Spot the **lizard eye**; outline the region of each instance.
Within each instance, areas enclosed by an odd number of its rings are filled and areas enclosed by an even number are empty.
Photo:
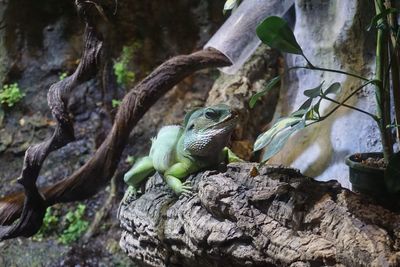
[[[209,119],[215,119],[217,115],[217,114],[214,110],[210,109],[209,109],[205,111],[205,117]]]

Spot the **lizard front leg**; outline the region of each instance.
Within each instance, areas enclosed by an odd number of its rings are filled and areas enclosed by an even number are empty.
[[[227,147],[226,146],[223,150],[223,156],[227,163],[239,162],[243,162],[244,161],[240,158],[232,151]]]
[[[117,216],[119,218],[122,205],[130,203],[134,199],[136,199],[137,189],[142,181],[147,177],[154,173],[155,171],[152,160],[149,156],[148,156],[138,159],[128,172],[124,176],[124,181],[129,185],[120,204],[117,212]]]
[[[192,188],[189,184],[189,182],[186,182],[182,183],[181,179],[185,178],[191,174],[192,173],[196,171],[196,169],[192,162],[187,161],[189,162],[180,162],[173,165],[164,173],[164,175],[166,182],[169,186],[177,195],[184,194],[191,194],[192,192]]]
[[[148,177],[153,173],[155,172],[152,159],[148,156],[147,156],[137,160],[130,170],[124,175],[124,180],[129,186],[127,195],[131,195],[133,194],[136,198],[137,190],[137,189],[144,179]]]

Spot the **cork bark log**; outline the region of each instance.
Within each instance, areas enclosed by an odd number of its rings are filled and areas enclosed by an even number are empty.
[[[356,194],[340,186],[336,181],[320,182],[304,176],[294,169],[267,165],[257,169],[257,163],[231,163],[225,172],[207,171],[190,177],[196,194],[190,198],[183,196],[175,197],[157,174],[147,182],[144,194],[129,202],[121,205],[119,216],[123,230],[120,245],[139,266],[320,266],[400,266],[400,216],[383,208]]]

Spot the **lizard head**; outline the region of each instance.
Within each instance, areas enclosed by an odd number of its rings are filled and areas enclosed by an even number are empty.
[[[186,115],[184,125],[183,146],[184,150],[189,152],[191,155],[205,157],[218,155],[221,150],[226,146],[237,123],[238,119],[237,113],[232,110],[229,106],[222,104],[196,109]]]

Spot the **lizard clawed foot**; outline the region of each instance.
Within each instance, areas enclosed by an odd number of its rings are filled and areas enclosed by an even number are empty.
[[[187,197],[191,197],[195,195],[195,191],[194,193],[193,188],[191,185],[191,182],[189,181],[184,181],[186,182],[182,183],[181,189],[181,193],[182,195]]]
[[[124,204],[128,204],[137,198],[137,189],[135,187],[131,186],[129,186],[126,191],[125,193],[122,201]]]
[[[239,162],[244,162],[244,160],[240,158],[229,149],[230,148],[225,147],[224,150],[225,154],[226,152],[228,163]]]

